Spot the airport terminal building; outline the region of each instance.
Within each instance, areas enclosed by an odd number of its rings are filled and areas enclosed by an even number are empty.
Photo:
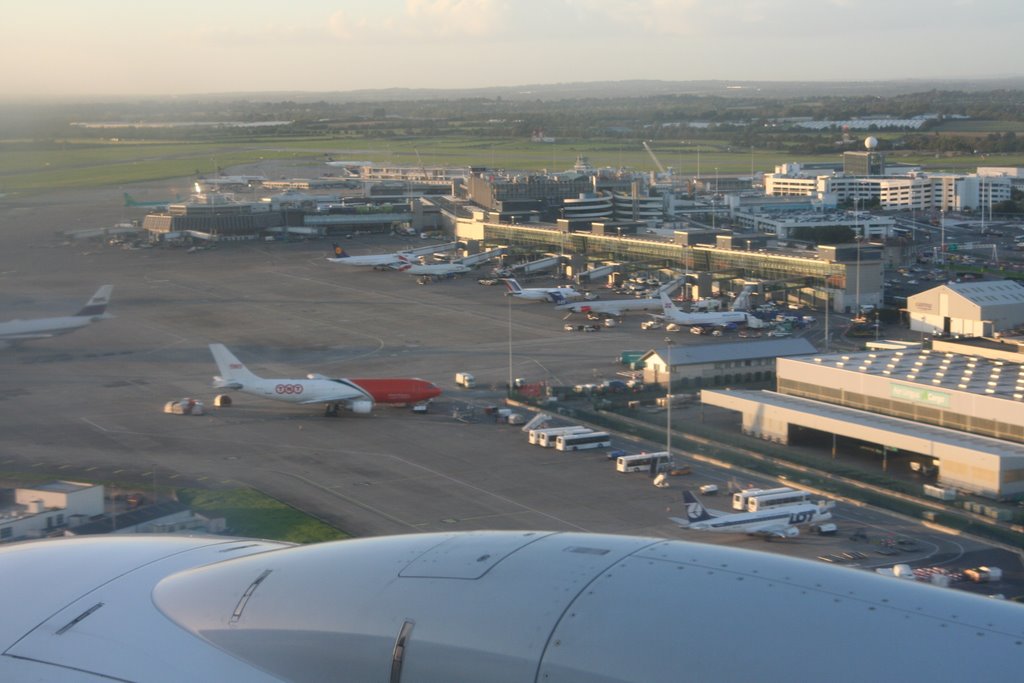
[[[912,455],[937,466],[938,484],[997,499],[1024,494],[1024,345],[1006,340],[965,339],[932,341],[931,348],[878,349],[854,353],[779,358],[776,365],[777,392],[735,391],[702,391],[704,403],[741,412],[744,433],[788,444],[801,434],[817,432],[835,435],[879,446],[884,463],[888,454]]]

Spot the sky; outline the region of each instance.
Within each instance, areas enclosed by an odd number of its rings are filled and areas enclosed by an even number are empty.
[[[464,88],[628,79],[826,81],[1008,77],[1024,75],[1024,0],[274,0],[54,0],[31,2],[8,0],[0,6],[0,95],[17,96],[149,95],[279,91],[325,92],[383,88]]]

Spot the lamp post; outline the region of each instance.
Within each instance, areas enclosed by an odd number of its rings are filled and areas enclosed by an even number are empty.
[[[508,359],[509,363],[508,370],[508,380],[507,397],[511,399],[513,386],[513,374],[512,351],[512,308],[511,303],[512,297],[508,296],[508,301]]]
[[[673,342],[671,337],[665,336],[666,350],[666,356],[665,360],[666,368],[666,409],[667,413],[666,424],[666,442],[667,462],[672,464],[672,437],[671,432],[672,428],[671,409],[672,405],[671,370],[671,357]],[[657,473],[657,467],[656,460],[652,459],[650,474],[653,478]]]
[[[825,338],[825,352],[827,355],[830,351],[829,314],[830,316],[831,298],[831,294],[827,287],[827,281],[826,283],[826,295],[825,318],[824,334]]]
[[[858,214],[857,209],[859,197],[854,197],[854,216],[856,248],[855,300],[856,309],[855,312],[855,317],[859,317],[861,313],[860,300],[860,288],[861,252],[861,236],[858,221]]]
[[[945,253],[945,208],[940,209],[940,255],[939,253],[940,262],[944,268],[946,260]]]

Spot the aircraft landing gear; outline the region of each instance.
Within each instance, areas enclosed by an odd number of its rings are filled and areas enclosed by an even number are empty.
[[[332,404],[328,403],[325,408],[325,417],[337,417],[339,413],[339,406],[335,403]]]

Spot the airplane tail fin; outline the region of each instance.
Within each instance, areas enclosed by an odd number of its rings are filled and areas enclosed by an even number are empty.
[[[669,297],[667,293],[663,292],[661,294],[662,307],[664,314],[670,314],[678,311],[678,309]]]
[[[214,386],[218,388],[229,388],[236,389],[241,388],[243,382],[260,379],[250,371],[222,344],[217,343],[208,345],[221,374],[214,378]]]
[[[687,490],[683,492],[683,499],[686,509],[686,525],[711,519],[713,517],[706,509],[696,496],[691,491]],[[678,524],[684,520],[678,520]]]
[[[343,247],[337,243],[333,243],[333,258],[346,258],[349,256],[345,251]]]
[[[523,289],[515,278],[506,278],[502,281],[504,281],[508,290],[509,294],[517,294],[522,293]]]
[[[75,315],[75,317],[87,317],[96,319],[104,315],[113,289],[113,285],[102,285],[88,301]]]
[[[753,285],[746,285],[736,297],[731,308],[732,311],[740,311],[745,312],[750,310],[750,299],[754,289]]]
[[[397,261],[389,264],[390,268],[402,272],[409,270],[414,263],[403,255],[400,255]]]
[[[124,207],[131,207],[136,205],[136,201],[128,192],[123,193],[124,201]]]

